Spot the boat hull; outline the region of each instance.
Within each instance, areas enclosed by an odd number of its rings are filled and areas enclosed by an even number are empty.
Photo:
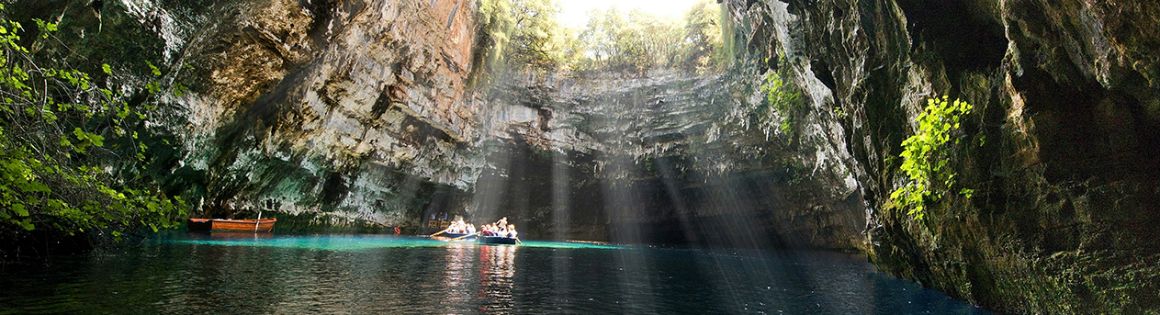
[[[212,219],[202,218],[190,218],[187,226],[190,231],[203,232],[207,232],[211,230],[212,226]]]
[[[453,239],[465,236],[470,234],[451,233],[447,232],[440,234],[439,236],[446,238]]]
[[[511,238],[499,236],[483,236],[478,238],[478,241],[480,244],[513,245],[517,244],[517,238]]]
[[[249,219],[234,220],[232,219],[217,219],[191,218],[189,222],[189,229],[192,231],[221,231],[244,232],[271,232],[277,220],[276,218],[260,219],[261,220]]]

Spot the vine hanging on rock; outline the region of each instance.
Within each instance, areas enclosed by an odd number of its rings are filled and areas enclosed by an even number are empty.
[[[918,117],[918,127],[915,134],[902,142],[903,151],[900,155],[903,159],[900,169],[907,177],[907,181],[903,186],[892,192],[890,197],[893,202],[908,210],[907,214],[918,220],[923,220],[927,202],[937,201],[945,193],[953,190],[956,185],[957,172],[950,164],[953,153],[951,144],[958,145],[964,135],[960,130],[963,117],[970,114],[974,107],[967,102],[956,99],[952,103],[947,96],[929,99],[924,110]],[[958,192],[968,198],[973,194],[973,189],[963,188]]]

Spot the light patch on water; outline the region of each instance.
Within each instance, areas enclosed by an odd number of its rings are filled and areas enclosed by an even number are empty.
[[[202,237],[192,236],[188,238],[168,239],[162,240],[163,243],[197,245],[261,247],[339,251],[376,249],[381,248],[428,248],[472,246],[512,246],[510,245],[480,245],[472,241],[462,241],[448,242],[430,238],[407,236],[365,235],[319,235],[297,236],[241,235],[222,236],[216,233]],[[570,242],[532,241],[523,241],[519,247],[566,249],[622,249],[622,246],[605,244]]]

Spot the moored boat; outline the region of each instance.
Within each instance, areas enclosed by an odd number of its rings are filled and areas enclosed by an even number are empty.
[[[204,218],[190,218],[187,226],[189,231],[210,231],[212,227],[212,219]]]
[[[198,218],[190,218],[188,226],[191,231],[224,231],[247,232],[271,232],[277,220],[276,218],[256,219],[220,219]]]
[[[513,245],[517,244],[518,240],[517,238],[512,238],[501,236],[481,236],[477,238],[477,239],[480,244],[502,244]]]

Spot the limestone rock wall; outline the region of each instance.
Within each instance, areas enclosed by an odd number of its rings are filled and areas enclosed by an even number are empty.
[[[518,218],[533,234],[563,238],[604,239],[618,242],[673,243],[728,247],[770,247],[777,246],[852,249],[860,246],[865,223],[858,191],[847,173],[819,171],[820,165],[831,163],[814,155],[798,155],[797,146],[763,125],[774,117],[757,113],[752,109],[764,102],[764,94],[757,87],[762,77],[754,65],[738,62],[738,66],[724,74],[706,75],[672,71],[658,71],[639,76],[610,75],[563,79],[513,80],[489,93],[489,124],[498,141],[488,144],[487,164],[477,184],[477,216]]]
[[[174,60],[175,67],[189,69],[174,78],[190,84],[192,92],[174,100],[188,109],[187,148],[191,155],[184,160],[205,186],[207,209],[227,213],[249,208],[273,208],[286,213],[315,213],[338,222],[360,220],[389,225],[415,225],[436,190],[463,191],[474,181],[472,158],[464,148],[478,139],[476,99],[466,86],[471,71],[475,36],[475,0],[417,1],[324,1],[252,0],[212,4],[212,15],[184,38]]]
[[[866,250],[877,267],[982,305],[1005,312],[1056,313],[1137,312],[1160,309],[1160,247],[1154,227],[1160,222],[1160,128],[1160,83],[1157,79],[1160,32],[1160,5],[1153,1],[1029,1],[1025,0],[887,1],[735,1],[726,3],[748,48],[756,57],[785,56],[791,72],[813,102],[808,123],[816,126],[814,147],[852,169],[863,192],[867,211]],[[978,190],[972,198],[948,194],[929,210],[926,222],[916,223],[888,201],[889,194],[905,180],[898,171],[900,144],[915,129],[915,119],[927,98],[948,95],[970,101],[977,109],[963,126],[971,145],[955,148],[953,164],[963,185]]]
[[[495,78],[496,86],[467,87],[476,53],[476,0],[365,0],[319,1],[266,0],[185,2],[177,1],[122,0],[99,9],[107,20],[115,18],[153,35],[150,45],[170,81],[189,86],[189,92],[169,99],[175,109],[170,128],[176,130],[185,149],[174,171],[175,187],[188,190],[211,216],[244,216],[262,208],[311,220],[294,226],[363,223],[416,227],[433,217],[466,215],[479,221],[507,215],[521,223],[528,236],[645,242],[694,242],[731,246],[789,246],[847,248],[859,246],[864,217],[857,208],[859,198],[851,173],[824,153],[797,154],[800,144],[784,141],[763,122],[772,118],[752,113],[763,99],[756,87],[764,70],[747,63],[726,74],[710,75],[663,71],[636,78],[610,74],[587,78]],[[100,24],[100,17],[89,16],[89,23]],[[83,16],[92,10],[72,8]]]

